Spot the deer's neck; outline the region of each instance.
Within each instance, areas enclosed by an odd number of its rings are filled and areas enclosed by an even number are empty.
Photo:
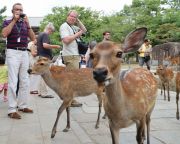
[[[59,84],[53,77],[50,71],[49,70],[45,72],[42,76],[43,79],[47,85],[59,95],[59,91],[60,91],[58,87],[59,85]]]
[[[109,85],[105,88],[108,101],[108,102],[111,106],[116,107],[116,106],[118,107],[123,105],[124,104],[124,100],[122,92],[122,86],[118,76],[117,76],[114,82],[115,83],[113,83]]]

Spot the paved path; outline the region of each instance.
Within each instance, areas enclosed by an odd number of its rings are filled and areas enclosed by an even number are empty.
[[[66,125],[66,113],[64,112],[58,124],[58,130],[55,137],[52,139],[50,138],[51,130],[53,126],[56,116],[58,108],[61,103],[60,99],[52,92],[55,96],[55,98],[49,99],[45,99],[41,98],[36,95],[30,95],[30,107],[33,108],[34,112],[33,114],[29,114],[19,113],[23,116],[21,120],[12,120],[7,117],[7,103],[2,101],[2,95],[0,98],[0,144],[111,144],[111,138],[108,126],[107,120],[101,119],[100,128],[96,129],[94,128],[97,116],[98,106],[97,108],[98,103],[97,99],[95,95],[83,98],[78,98],[83,104],[82,108],[71,108],[71,130],[67,133],[61,132]],[[175,97],[175,93],[171,91],[171,102],[165,101],[163,100],[163,96],[159,95],[157,101],[155,108],[152,115],[151,128],[151,144],[180,144],[180,121],[175,119],[176,108]],[[121,144],[136,144],[135,137],[136,129],[134,124],[130,127],[121,130],[120,138]]]

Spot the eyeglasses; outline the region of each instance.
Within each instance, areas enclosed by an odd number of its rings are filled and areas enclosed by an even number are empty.
[[[75,18],[76,19],[78,17],[70,14],[69,16]]]
[[[22,13],[23,9],[12,9],[15,11],[21,11]]]

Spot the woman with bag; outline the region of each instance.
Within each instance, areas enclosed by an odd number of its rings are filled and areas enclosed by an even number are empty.
[[[150,55],[152,51],[152,46],[150,45],[150,41],[147,39],[145,39],[143,44],[142,45],[139,49],[138,51],[139,55],[139,64],[142,68],[145,62],[146,65],[148,70],[150,70]]]

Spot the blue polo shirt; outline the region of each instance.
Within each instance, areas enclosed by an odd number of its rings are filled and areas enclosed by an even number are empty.
[[[7,48],[22,47],[27,47],[28,43],[28,31],[27,24],[23,21],[17,21],[15,25],[14,25],[12,30],[10,34],[8,35],[7,40]],[[3,28],[9,25],[12,21],[12,19],[10,20],[6,20],[4,21],[2,26]]]

